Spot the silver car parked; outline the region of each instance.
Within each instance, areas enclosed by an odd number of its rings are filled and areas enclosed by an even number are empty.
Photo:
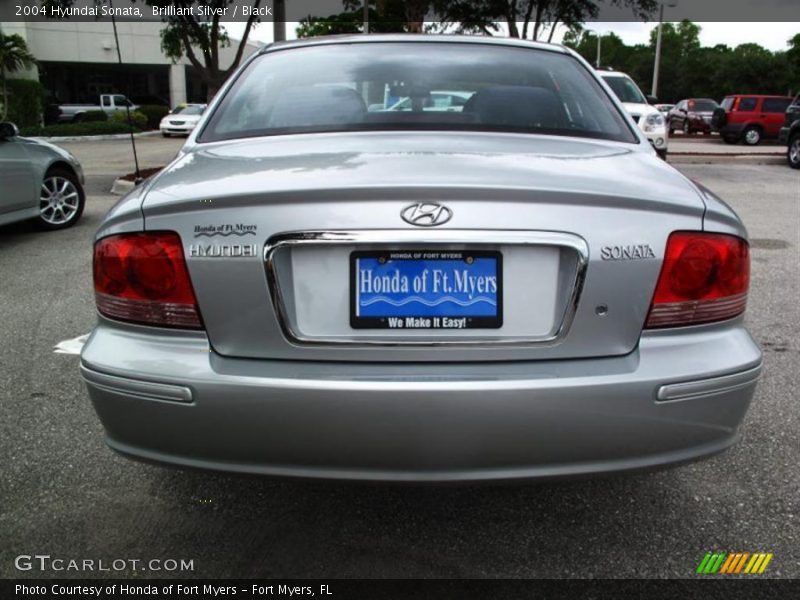
[[[691,460],[723,450],[735,442],[761,370],[761,353],[743,324],[750,275],[747,233],[728,205],[663,162],[592,67],[567,48],[515,40],[440,36],[355,36],[275,43],[251,58],[221,90],[175,161],[112,208],[95,239],[94,278],[99,321],[82,352],[81,371],[112,448],[132,457],[184,466],[273,475],[405,481],[485,480],[546,477],[627,470]],[[426,111],[433,90],[455,90],[468,96],[460,111]],[[375,110],[392,97],[411,98],[409,111]]]
[[[65,150],[49,143],[20,137],[15,125],[5,122],[0,124],[0,225],[34,218],[39,226],[49,230],[66,228],[76,223],[84,210],[85,198],[83,187],[83,172],[80,164],[74,156]]]

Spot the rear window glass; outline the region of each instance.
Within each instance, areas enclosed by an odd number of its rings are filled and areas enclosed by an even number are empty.
[[[707,99],[697,99],[695,100],[690,100],[688,103],[689,110],[701,112],[713,112],[719,105],[715,101]]]
[[[588,137],[638,143],[625,118],[589,71],[571,56],[550,51],[466,43],[406,43],[372,42],[313,46],[268,52],[252,61],[217,107],[199,141],[212,141],[246,137],[334,131],[395,130],[455,130],[500,131]]]
[[[754,111],[756,108],[758,102],[757,98],[741,98],[738,108],[739,111],[744,112]]]
[[[784,113],[792,101],[788,98],[774,98],[772,99],[763,99],[762,111],[772,113]]]

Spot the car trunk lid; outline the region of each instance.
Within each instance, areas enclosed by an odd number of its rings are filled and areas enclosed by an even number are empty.
[[[651,155],[618,143],[502,134],[414,133],[325,134],[240,141],[196,146],[167,168],[153,183],[143,205],[147,229],[177,230],[184,243],[189,269],[213,350],[228,356],[322,360],[497,360],[561,358],[625,354],[635,348],[649,307],[667,237],[673,229],[701,229],[703,202],[689,182]],[[357,329],[352,326],[352,253],[410,252],[493,253],[502,257],[502,327],[448,330],[412,329]],[[417,227],[401,219],[402,211],[419,203],[444,205],[453,215],[438,227]]]

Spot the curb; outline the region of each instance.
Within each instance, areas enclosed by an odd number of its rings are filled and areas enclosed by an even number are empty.
[[[30,137],[27,139],[49,142],[86,142],[114,140],[130,139],[130,133],[124,133],[122,134],[112,134],[85,136],[67,136],[45,137]],[[160,135],[160,131],[148,131],[134,134],[134,138],[148,137]]]
[[[740,164],[763,165],[786,165],[786,158],[785,154],[738,154],[708,153],[690,153],[670,152],[667,158],[667,162],[675,164]]]
[[[117,178],[113,183],[112,187],[110,191],[111,194],[121,196],[126,194],[135,188],[136,186],[133,181],[126,180],[121,178]]]

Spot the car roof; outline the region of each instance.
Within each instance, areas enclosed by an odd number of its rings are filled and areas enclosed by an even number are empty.
[[[538,42],[513,38],[467,35],[445,34],[399,34],[345,34],[296,39],[272,43],[262,48],[259,53],[264,54],[272,51],[292,48],[325,45],[364,43],[384,43],[388,42],[403,43],[423,42],[430,43],[451,43],[501,46],[543,50],[565,54],[572,54],[572,51],[559,44]]]
[[[629,79],[633,79],[629,75],[623,72],[614,70],[605,70],[599,69],[601,70],[596,70],[599,75],[604,77],[607,76],[624,77]]]

